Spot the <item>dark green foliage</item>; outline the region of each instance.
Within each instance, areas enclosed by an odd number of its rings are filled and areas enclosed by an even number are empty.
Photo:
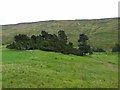
[[[87,45],[87,41],[88,39],[87,35],[83,34],[80,34],[78,41],[79,44],[78,44],[80,52],[83,54],[81,55],[86,55],[88,52],[89,54],[92,53],[90,46],[91,45]]]
[[[30,40],[28,36],[23,34],[18,34],[20,35],[16,35],[14,38],[15,42],[14,42],[6,47],[8,48],[20,50],[29,50],[31,48],[30,43],[31,45]]]
[[[106,52],[104,49],[100,48],[92,48],[92,51],[95,52]]]
[[[72,48],[73,48],[73,43],[71,42],[70,41],[68,45]]]
[[[22,42],[29,41],[30,40],[28,36],[24,34],[21,34],[17,35],[14,37],[16,43],[17,42]]]
[[[61,42],[65,44],[67,43],[67,37],[64,31],[60,30],[59,32],[58,30],[58,37]]]
[[[7,45],[7,48],[14,49],[16,48],[16,43],[14,42],[9,45]]]
[[[116,45],[112,48],[112,52],[120,52],[120,44],[114,44]]]
[[[21,34],[17,35],[13,38],[15,38],[15,41],[11,44],[7,46],[7,48],[21,50],[29,50],[33,49],[31,50],[37,49],[41,50],[48,51],[60,52],[64,54],[72,54],[81,56],[86,54],[83,53],[90,53],[90,46],[88,45],[87,44],[86,40],[88,40],[87,36],[82,35],[82,37],[77,41],[80,41],[79,44],[80,42],[80,46],[79,49],[73,48],[73,43],[71,42],[70,41],[67,45],[67,37],[64,31],[60,31],[58,32],[58,36],[54,35],[56,34],[51,35],[53,34],[49,34],[45,31],[43,31],[40,33],[42,34],[37,36],[33,35],[29,38],[27,35]]]
[[[87,35],[83,34],[80,34],[78,42],[82,42],[83,43],[87,41],[88,39]]]

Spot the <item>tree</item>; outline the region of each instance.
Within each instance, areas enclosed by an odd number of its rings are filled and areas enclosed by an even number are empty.
[[[24,34],[18,34],[20,35],[16,35],[14,38],[15,42],[25,42],[30,40],[28,36]]]
[[[58,31],[58,37],[60,41],[64,44],[68,43],[67,42],[67,36],[63,30],[59,30],[61,31]]]
[[[15,42],[10,45],[10,47],[14,47],[15,49],[22,50],[26,50],[30,49],[31,45],[30,47],[30,39],[27,35],[23,34],[18,34],[20,35],[16,35],[14,38]]]
[[[43,38],[47,39],[48,37],[48,33],[46,31],[42,31],[41,33]]]
[[[88,39],[87,35],[83,34],[80,34],[78,41],[80,43],[86,43]]]
[[[32,42],[36,43],[37,39],[38,38],[34,35],[32,35],[31,38]]]
[[[80,51],[82,55],[86,55],[88,53],[92,53],[91,50],[90,45],[87,45],[87,41],[88,39],[87,35],[83,34],[80,34],[78,41],[79,44],[78,45]]]

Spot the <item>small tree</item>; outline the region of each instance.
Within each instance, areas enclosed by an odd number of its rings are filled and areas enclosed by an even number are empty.
[[[14,38],[15,42],[12,44],[10,45],[16,49],[21,50],[26,50],[30,49],[31,45],[30,47],[30,39],[27,35],[23,34],[18,34],[20,35],[16,35]]]
[[[67,43],[67,36],[63,30],[59,30],[61,31],[58,31],[58,37],[61,42],[65,44]]]
[[[41,33],[43,38],[47,39],[48,37],[48,33],[46,31],[42,31]]]
[[[90,47],[90,45],[87,45],[87,41],[88,39],[87,35],[84,34],[80,34],[78,41],[79,44],[78,45],[80,51],[82,55],[86,55],[86,53],[92,53]]]
[[[36,43],[37,39],[38,38],[34,35],[32,35],[31,38],[32,42]]]

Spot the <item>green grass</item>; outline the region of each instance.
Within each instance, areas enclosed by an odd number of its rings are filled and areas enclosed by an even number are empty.
[[[2,89],[2,46],[0,44],[0,89]]]
[[[89,20],[68,20],[48,21],[42,22],[28,23],[13,25],[4,25],[2,26],[2,30],[3,44],[8,44],[12,42],[13,41],[13,37],[18,34],[26,34],[30,36],[34,34],[36,35],[40,34],[42,30],[44,30],[52,34],[57,34],[58,31],[62,29],[63,30],[64,30],[68,37],[68,41],[72,41],[73,42],[75,47],[77,47],[78,43],[77,43],[79,36],[80,33],[85,33],[87,34],[89,38],[89,42],[91,46],[96,47],[100,47],[102,48],[110,51],[115,43],[118,42],[118,19],[116,18],[109,18],[111,19],[107,19]]]
[[[10,50],[3,47],[2,54],[3,52],[2,59],[2,67],[3,71],[2,78],[2,84],[3,88],[51,88],[117,88],[118,86],[118,60],[117,53],[94,53],[93,55],[87,56],[81,57],[83,56],[66,55],[59,53],[49,52],[37,50],[26,51]]]

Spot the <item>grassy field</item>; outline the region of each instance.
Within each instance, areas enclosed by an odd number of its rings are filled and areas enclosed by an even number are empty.
[[[36,50],[32,51],[33,50],[26,51],[10,50],[3,47],[2,54],[3,52],[2,59],[2,66],[3,70],[2,79],[2,84],[3,88],[117,88],[118,86],[118,58],[117,53],[94,53],[93,55],[87,56],[81,57],[83,56],[66,55],[58,53],[41,51],[40,50]]]
[[[68,37],[68,40],[73,42],[75,47],[77,47],[78,43],[77,43],[79,36],[80,33],[85,33],[87,34],[89,38],[89,42],[92,47],[100,47],[109,51],[110,51],[115,43],[118,42],[118,19],[116,18],[109,18],[107,19],[86,20],[64,20],[50,21],[38,22],[30,23],[26,23],[11,25],[4,25],[2,26],[2,30],[3,44],[7,44],[13,41],[13,37],[18,34],[26,34],[30,36],[34,34],[35,35],[36,35],[40,34],[42,30],[44,30],[48,32],[48,33],[57,34],[58,31],[60,30],[64,30]]]
[[[0,89],[2,89],[2,46],[0,44]]]

